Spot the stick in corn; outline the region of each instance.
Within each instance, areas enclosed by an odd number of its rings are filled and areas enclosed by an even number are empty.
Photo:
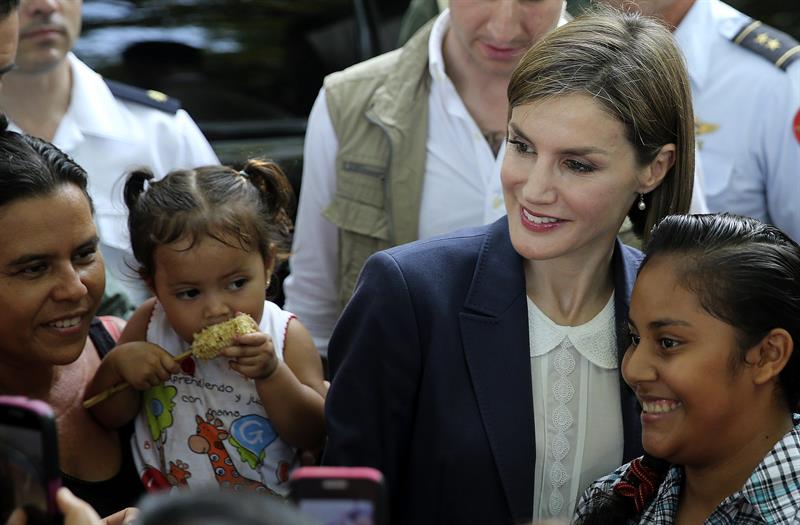
[[[181,361],[191,356],[206,360],[215,358],[225,348],[233,344],[236,336],[243,335],[258,331],[258,325],[247,313],[240,313],[233,318],[223,322],[209,326],[194,334],[192,343],[189,350],[174,357],[175,361]],[[84,401],[83,408],[89,408],[107,399],[116,393],[130,386],[128,383],[122,382]]]

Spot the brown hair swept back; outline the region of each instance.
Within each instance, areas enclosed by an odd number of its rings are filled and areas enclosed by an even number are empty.
[[[580,94],[590,95],[609,113],[622,123],[640,166],[650,163],[664,144],[674,143],[676,147],[675,163],[659,186],[645,196],[646,211],[640,211],[635,203],[628,212],[635,233],[646,240],[652,227],[668,214],[687,213],[690,204],[694,177],[694,121],[688,77],[682,56],[669,30],[658,21],[635,13],[626,13],[598,5],[582,15],[544,37],[526,53],[512,75],[508,89],[509,119],[513,108],[547,97]]]
[[[154,272],[154,253],[157,246],[188,238],[194,243],[204,236],[210,236],[226,244],[247,250],[258,250],[265,259],[269,257],[273,246],[278,247],[278,258],[283,260],[288,252],[293,226],[290,218],[294,205],[294,195],[286,176],[277,164],[263,160],[249,160],[241,171],[225,166],[207,166],[189,170],[175,170],[158,181],[149,170],[142,169],[131,172],[127,177],[123,196],[129,211],[128,224],[133,254],[139,264],[138,273],[146,280],[152,279]]]

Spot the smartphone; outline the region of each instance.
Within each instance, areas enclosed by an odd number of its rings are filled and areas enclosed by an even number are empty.
[[[0,396],[0,524],[4,524],[14,510],[21,507],[26,511],[28,525],[50,524],[59,523],[62,519],[55,503],[55,494],[61,484],[58,457],[58,447],[54,416],[51,407],[42,401],[16,396]]]
[[[290,479],[290,497],[296,504],[302,513],[320,525],[387,525],[387,509],[385,489],[382,475],[378,470],[367,467],[301,467],[294,471]]]

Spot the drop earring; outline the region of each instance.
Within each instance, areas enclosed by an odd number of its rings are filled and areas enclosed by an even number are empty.
[[[639,199],[638,204],[637,206],[640,211],[644,211],[646,208],[646,204],[644,200],[644,195],[645,194],[641,193],[639,195]]]

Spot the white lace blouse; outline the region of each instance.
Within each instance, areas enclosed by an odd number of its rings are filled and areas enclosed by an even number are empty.
[[[533,401],[535,425],[534,519],[560,518],[568,520],[572,515],[577,499],[593,481],[615,470],[622,463],[623,429],[620,405],[620,387],[614,319],[613,293],[602,311],[587,323],[575,327],[556,325],[528,298],[528,310]]]

